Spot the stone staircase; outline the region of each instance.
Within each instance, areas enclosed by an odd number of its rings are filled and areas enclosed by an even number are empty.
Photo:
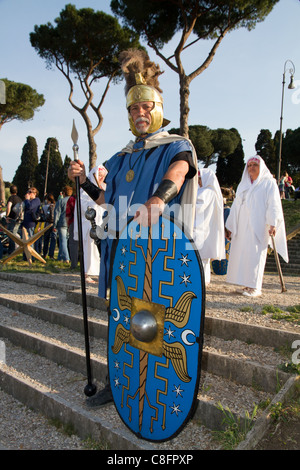
[[[283,275],[293,275],[300,276],[300,226],[287,235],[287,240],[289,259],[289,263],[286,263],[279,254],[280,265]],[[273,250],[268,254],[265,268],[265,272],[270,273],[277,272],[277,268]]]
[[[300,333],[246,324],[205,315],[205,339],[200,386],[196,411],[193,418],[177,437],[165,443],[154,443],[139,439],[122,423],[112,403],[98,410],[91,410],[86,407],[83,391],[86,381],[86,374],[80,284],[79,275],[74,275],[74,282],[65,279],[63,275],[53,276],[0,272],[0,345],[5,346],[5,360],[0,361],[0,389],[49,418],[55,418],[66,424],[71,425],[82,439],[90,438],[103,444],[106,448],[117,450],[156,450],[201,449],[202,441],[209,439],[205,448],[219,448],[211,439],[211,432],[223,428],[224,413],[220,409],[220,403],[226,406],[226,398],[232,398],[232,414],[243,419],[245,411],[252,413],[254,401],[258,402],[267,399],[277,401],[278,386],[294,382],[294,377],[278,369],[277,365],[284,361],[278,357],[276,364],[256,361],[255,357],[262,356],[274,346],[281,347],[300,339]],[[107,318],[104,301],[88,291],[87,298],[91,344],[92,371],[99,389],[103,386],[107,372],[106,353]],[[233,338],[245,347],[245,354],[232,354],[234,346],[227,343]],[[242,444],[242,448],[252,448],[263,431],[256,435],[252,430],[250,441]]]

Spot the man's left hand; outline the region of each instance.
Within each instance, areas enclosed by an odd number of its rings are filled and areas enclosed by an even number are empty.
[[[145,227],[153,225],[157,223],[159,219],[159,217],[163,212],[165,205],[161,199],[157,197],[151,197],[145,204],[140,206],[136,212],[134,216],[134,220],[135,220],[140,224]]]

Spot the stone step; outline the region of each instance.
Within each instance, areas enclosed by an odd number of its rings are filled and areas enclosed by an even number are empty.
[[[213,336],[227,340],[234,338],[247,343],[253,343],[271,347],[275,344],[279,347],[290,343],[300,338],[300,333],[273,328],[270,328],[233,321],[221,318],[212,317],[206,314],[204,328],[205,335]],[[66,313],[66,307],[63,312],[47,307],[42,307],[30,303],[30,296],[28,299],[29,303],[12,299],[6,294],[2,293],[0,300],[0,304],[9,308],[31,316],[39,318],[46,321],[70,328],[75,331],[83,333],[83,328],[81,300],[81,293],[77,291],[66,292],[66,301],[64,307],[69,303],[71,306],[72,313]],[[100,309],[106,306],[101,299],[94,295],[87,294],[89,332],[90,336],[106,340],[108,326],[107,315],[106,311]],[[97,309],[97,304],[99,304],[99,309]]]
[[[19,401],[29,407],[41,413],[49,419],[55,419],[64,424],[72,427],[82,439],[91,438],[96,441],[101,442],[104,447],[123,450],[150,450],[154,448],[151,444],[138,439],[134,434],[130,433],[117,414],[112,404],[108,405],[100,412],[96,410],[91,411],[84,405],[83,390],[85,383],[85,376],[59,365],[45,357],[22,349],[20,355],[20,350],[4,338],[6,346],[6,364],[0,364],[0,387],[7,393],[12,395]]]
[[[85,376],[85,359],[82,323],[81,295],[78,289],[78,281],[70,284],[70,291],[65,283],[55,279],[45,282],[36,277],[15,275],[7,276],[8,273],[0,273],[0,279],[3,274],[7,282],[2,282],[0,301],[1,308],[0,323],[0,334],[8,350],[8,357],[15,357],[22,347],[22,357],[28,356],[28,364],[35,364],[34,361],[51,364],[51,370],[59,367],[63,372],[58,381],[65,382],[64,378],[72,374],[71,384],[79,374],[78,385],[81,389],[78,393],[78,402],[73,402],[72,388],[68,395],[49,391],[47,381],[47,365],[33,366],[34,372],[42,371],[46,378],[39,379],[24,372],[17,371],[20,367],[12,360],[11,364],[1,365],[1,387],[29,406],[36,403],[37,408],[51,418],[51,413],[62,417],[67,422],[71,421],[80,436],[92,435],[95,439],[99,437],[119,449],[148,448],[144,441],[140,442],[121,422],[114,407],[108,406],[116,418],[117,425],[111,430],[109,417],[103,421],[104,410],[95,418],[94,413],[86,409],[83,402],[83,391]],[[201,381],[198,396],[198,404],[195,416],[208,428],[219,429],[222,425],[223,415],[217,405],[225,398],[219,393],[219,388],[228,390],[224,406],[231,400],[231,410],[238,404],[236,413],[240,414],[240,409],[246,410],[251,414],[253,403],[275,395],[279,382],[283,385],[290,376],[276,369],[282,359],[274,353],[274,361],[268,364],[262,359],[266,347],[270,347],[287,344],[299,337],[290,332],[259,327],[207,316],[205,322],[205,337]],[[89,307],[89,325],[91,337],[92,364],[93,376],[103,383],[107,374],[106,353],[107,315],[105,311],[105,304],[94,292],[86,294]],[[234,354],[236,342],[245,342],[244,347],[245,352],[241,358]],[[17,301],[16,286],[28,295],[21,301]],[[35,288],[39,285],[38,296],[32,301],[32,288],[26,287],[26,282]],[[195,423],[191,422],[180,434],[190,432]],[[254,398],[249,401],[243,406],[243,398],[250,396]],[[39,382],[38,390],[32,385]],[[251,344],[252,340],[256,345],[255,351]],[[229,341],[235,337],[235,342]],[[45,335],[45,321],[47,334]]]
[[[2,337],[6,338],[14,344],[27,350],[35,352],[77,372],[84,374],[86,365],[83,338],[81,334],[66,328],[52,324],[47,324],[47,337],[43,333],[45,328],[42,320],[35,318],[29,320],[28,316],[14,311],[13,316],[9,310],[6,315],[2,312],[0,320],[0,333]],[[268,392],[275,393],[278,381],[283,382],[287,379],[286,374],[279,371],[273,366],[265,366],[257,362],[245,357],[241,360],[222,352],[222,345],[218,344],[219,353],[207,351],[204,342],[204,347],[202,363],[202,369],[214,374],[250,387],[255,382],[261,388]],[[95,341],[92,336],[90,339],[91,361],[93,377],[104,382],[107,375],[107,346],[105,340],[99,338]]]

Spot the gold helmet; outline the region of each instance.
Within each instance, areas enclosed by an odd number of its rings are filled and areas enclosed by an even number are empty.
[[[141,50],[135,50],[131,49],[121,53],[120,56],[121,67],[126,80],[125,92],[126,96],[126,105],[128,112],[128,118],[131,131],[135,136],[139,136],[140,132],[136,128],[130,113],[130,106],[136,103],[150,101],[154,103],[153,108],[150,113],[151,117],[151,123],[147,133],[152,133],[158,130],[163,125],[167,125],[170,121],[163,119],[163,100],[159,86],[158,80],[158,76],[162,74],[160,70],[159,66],[150,61],[146,52]]]

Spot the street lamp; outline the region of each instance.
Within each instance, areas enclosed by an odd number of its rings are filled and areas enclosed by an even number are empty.
[[[282,87],[282,97],[281,106],[280,127],[280,135],[279,150],[277,166],[277,180],[279,184],[280,178],[281,168],[281,164],[282,142],[282,131],[283,111],[284,94],[285,78],[285,74],[287,70],[287,64],[290,63],[291,67],[289,68],[290,78],[290,82],[288,86],[289,89],[294,89],[295,87],[293,79],[294,79],[295,67],[292,61],[287,59],[284,65],[284,69]]]
[[[45,179],[44,196],[44,200],[47,193],[47,189],[48,173],[49,167],[50,149],[51,143],[52,141],[56,141],[56,138],[50,138],[49,141],[47,156],[47,160],[46,173]],[[56,152],[57,150],[57,144],[55,150]]]

